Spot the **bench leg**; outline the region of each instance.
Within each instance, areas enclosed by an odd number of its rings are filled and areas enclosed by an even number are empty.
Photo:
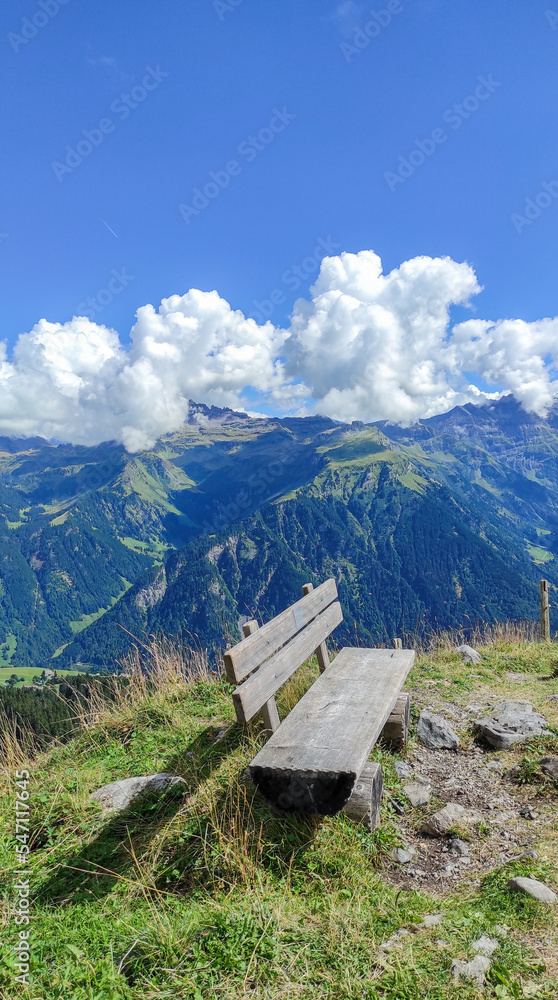
[[[365,765],[354,787],[350,798],[344,808],[345,814],[352,820],[359,823],[364,823],[370,831],[374,831],[378,823],[383,786],[382,768],[380,764],[373,762]]]
[[[402,692],[399,696],[393,709],[381,733],[381,739],[389,743],[396,748],[400,748],[406,743],[408,735],[410,718],[410,694]]]
[[[280,722],[276,702],[274,696],[262,706],[261,713],[264,725],[264,729],[267,739],[279,728]],[[250,620],[242,626],[244,636],[247,637],[257,631],[259,627],[258,621]]]

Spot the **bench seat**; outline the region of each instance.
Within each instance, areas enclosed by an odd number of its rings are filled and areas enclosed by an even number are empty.
[[[332,815],[343,809],[394,706],[415,657],[414,650],[343,648],[296,705],[250,764],[249,772],[257,788],[268,801],[281,809],[313,814]]]

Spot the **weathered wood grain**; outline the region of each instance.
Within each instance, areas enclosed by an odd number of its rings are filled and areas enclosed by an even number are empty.
[[[238,721],[242,723],[249,721],[311,654],[315,649],[341,622],[343,617],[340,604],[336,602],[328,607],[287,644],[268,660],[233,692],[233,701]],[[248,638],[254,639],[258,636],[257,632]]]
[[[381,733],[381,738],[396,748],[403,746],[407,742],[410,720],[410,694],[403,692],[398,697],[394,707]]]
[[[541,631],[541,637],[543,641],[550,641],[550,620],[549,587],[548,580],[542,579],[540,581],[540,609]]]
[[[261,793],[272,803],[282,809],[330,815],[340,811],[349,799],[354,786],[383,727],[393,708],[403,683],[414,661],[415,653],[411,650],[344,648],[288,715],[277,731],[249,765],[250,775]]]
[[[344,808],[344,812],[352,821],[365,824],[372,833],[378,824],[383,790],[383,777],[381,765],[375,761],[365,764],[354,786],[350,797]]]
[[[321,674],[329,666],[330,660],[326,641],[324,641],[316,648],[315,653],[317,659],[320,672]],[[303,595],[306,595],[313,590],[313,583],[308,583],[303,585],[302,589]]]
[[[264,725],[264,730],[269,736],[278,729],[280,722],[276,702],[273,696],[261,707],[261,713]],[[252,620],[242,626],[243,633],[245,637],[250,635],[259,629],[259,622]]]
[[[329,579],[307,595],[226,652],[224,658],[226,674],[231,683],[240,683],[264,661],[275,653],[337,598],[337,587],[334,579]]]

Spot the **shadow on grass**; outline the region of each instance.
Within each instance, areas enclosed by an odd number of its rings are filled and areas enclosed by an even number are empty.
[[[99,898],[111,891],[119,879],[136,881],[134,856],[140,859],[157,835],[181,808],[188,797],[194,795],[197,790],[219,767],[224,759],[239,746],[243,739],[243,732],[235,726],[221,739],[216,739],[214,725],[201,732],[178,754],[167,761],[161,770],[182,777],[187,784],[175,786],[156,796],[142,796],[128,808],[107,816],[106,823],[98,835],[57,868],[51,877],[39,890],[40,897],[49,901],[79,902],[86,898]]]
[[[272,811],[243,775],[237,774],[215,788],[208,802],[184,811],[184,821],[173,840],[169,837],[164,844],[164,860],[151,865],[147,861],[148,883],[161,891],[186,892],[197,886],[246,877],[257,864],[281,872],[299,865],[321,822],[320,817],[304,817]],[[245,733],[235,725],[221,738],[216,738],[215,727],[211,725],[189,743],[181,753],[168,760],[161,770],[183,777],[187,785],[174,786],[161,795],[141,797],[128,808],[108,817],[99,834],[63,862],[37,891],[36,898],[45,902],[72,904],[103,897],[114,890],[118,882],[139,885],[142,881],[142,861],[157,836],[224,762],[244,741]]]

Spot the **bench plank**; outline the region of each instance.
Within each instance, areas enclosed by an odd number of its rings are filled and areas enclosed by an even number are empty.
[[[336,602],[328,607],[320,614],[285,646],[261,666],[259,670],[242,683],[233,694],[233,701],[238,721],[242,723],[248,722],[288,679],[305,660],[310,657],[316,648],[343,620],[340,603]],[[245,641],[255,639],[265,629],[261,628]],[[320,676],[326,676],[327,672]]]
[[[225,653],[224,660],[227,678],[232,683],[240,683],[266,659],[275,653],[322,611],[338,598],[335,580],[331,578],[309,593],[269,622],[262,626],[252,635],[244,639]]]
[[[415,653],[411,650],[348,648],[343,649],[292,710],[276,732],[249,765],[249,771],[255,784],[267,800],[282,809],[333,816],[344,807],[376,741],[397,700],[400,690],[415,659]]]

